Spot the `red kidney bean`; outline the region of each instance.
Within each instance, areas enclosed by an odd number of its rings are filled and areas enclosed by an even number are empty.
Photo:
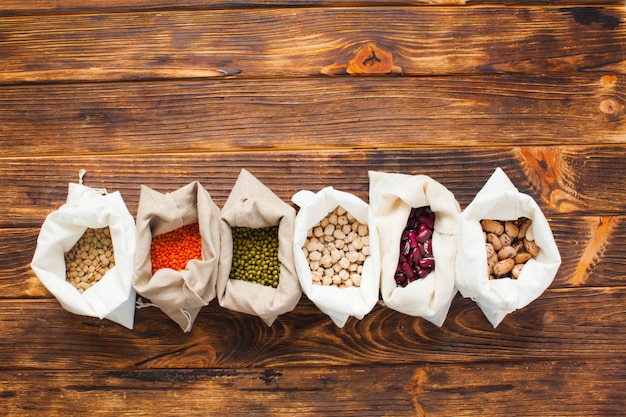
[[[432,240],[426,240],[428,241],[424,242],[424,249],[423,256],[426,257],[431,257],[433,256],[432,245]]]
[[[406,278],[403,272],[396,272],[394,276],[397,285],[402,286],[406,286],[407,284]]]
[[[435,263],[434,258],[423,258],[419,260],[418,263],[421,268],[432,269],[434,268]]]
[[[418,242],[426,242],[432,235],[432,230],[428,228],[425,224],[421,223],[418,226],[417,230],[417,234],[415,236]],[[409,236],[411,236],[411,233],[409,233]],[[416,244],[417,246],[417,241]]]
[[[435,222],[435,213],[430,210],[430,207],[426,206],[411,209],[407,223],[400,239],[400,251],[397,268],[394,277],[397,285],[403,287],[416,280],[427,276],[435,268],[435,262],[432,251],[432,235]]]
[[[422,258],[422,254],[421,254],[419,249],[418,248],[414,248],[411,254],[411,260],[415,265],[415,263],[419,263]]]
[[[406,256],[408,256],[411,251],[411,245],[410,240],[407,239],[402,241],[401,251],[401,255]]]
[[[421,268],[417,271],[418,273],[418,277],[421,278],[425,278],[431,271],[432,273],[433,268]]]
[[[420,215],[417,219],[418,223],[424,224],[427,227],[432,230],[434,227],[434,217],[434,213],[431,212],[429,213],[424,213]],[[429,215],[432,213],[433,215],[433,216]]]
[[[415,270],[414,272],[410,264],[409,263],[405,263],[401,265],[402,271],[408,280],[413,279],[414,279],[416,275]]]
[[[407,263],[408,262],[408,258],[401,253],[399,257],[399,264]]]

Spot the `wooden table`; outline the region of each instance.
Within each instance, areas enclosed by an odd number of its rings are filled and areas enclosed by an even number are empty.
[[[0,325],[0,412],[9,415],[190,415],[555,416],[625,415],[626,411],[626,61],[626,11],[622,0],[491,1],[261,0],[51,0],[41,1],[5,0],[0,5]],[[296,308],[268,327],[259,318],[222,309],[215,300],[203,309],[189,334],[155,308],[140,309],[132,331],[108,321],[74,315],[64,310],[29,268],[44,217],[64,203],[69,182],[77,182],[79,169],[86,169],[85,185],[121,191],[131,213],[136,213],[141,183],[165,193],[198,179],[221,208],[242,168],[249,170],[286,202],[300,189],[318,190],[329,185],[368,200],[368,170],[430,175],[449,189],[465,209],[496,167],[502,167],[520,191],[533,196],[550,221],[563,262],[550,288],[529,306],[511,314],[494,330],[473,301],[457,295],[442,328],[378,305],[362,321],[352,319],[340,330],[304,296]]]

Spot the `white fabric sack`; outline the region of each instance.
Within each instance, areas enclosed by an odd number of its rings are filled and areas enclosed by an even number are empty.
[[[501,168],[497,168],[490,178],[473,200],[461,214],[461,222],[458,240],[458,249],[456,265],[456,285],[463,296],[474,299],[495,329],[507,314],[524,307],[541,295],[551,284],[561,263],[561,258],[548,222],[536,202],[528,195],[519,192]],[[514,220],[525,216],[533,221],[526,236],[537,244],[540,249],[537,256],[526,263],[518,279],[505,278],[489,280],[484,234],[480,223],[480,219]]]
[[[457,237],[460,219],[460,207],[453,194],[440,183],[425,175],[410,175],[370,171],[370,205],[379,236],[381,256],[381,293],[384,304],[390,308],[408,315],[421,317],[440,327],[444,322],[457,289],[455,285],[455,268]],[[432,239],[433,256],[435,260],[435,268],[430,274],[403,287],[397,285],[394,278],[399,258],[401,236],[406,225],[411,209],[427,206],[435,213],[435,224]]]
[[[130,329],[134,323],[136,294],[132,287],[132,282],[136,244],[136,231],[134,221],[119,192],[104,194],[100,191],[80,184],[70,183],[66,204],[48,215],[41,228],[31,266],[42,283],[57,299],[64,309],[75,314],[108,319]],[[115,266],[110,270],[94,285],[82,294],[71,284],[66,281],[66,268],[64,254],[69,251],[82,236],[87,228],[103,228],[109,226],[114,250]]]
[[[369,205],[359,198],[351,194],[336,190],[332,187],[327,187],[316,193],[305,190],[299,191],[292,197],[292,201],[300,207],[295,219],[293,248],[297,274],[304,294],[323,312],[328,315],[339,328],[343,327],[350,316],[354,317],[360,320],[373,309],[378,300],[380,273],[380,254],[378,234],[370,210]],[[307,237],[307,232],[337,206],[341,206],[361,223],[368,225],[371,255],[364,261],[360,287],[339,288],[335,286],[325,286],[313,284],[311,271],[302,249]]]

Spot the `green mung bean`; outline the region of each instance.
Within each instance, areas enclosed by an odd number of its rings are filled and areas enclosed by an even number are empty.
[[[280,262],[278,258],[278,250],[279,246],[278,235],[278,226],[270,226],[272,227],[260,228],[232,227],[233,247],[233,258],[229,278],[242,280],[276,288],[278,286],[280,271]]]

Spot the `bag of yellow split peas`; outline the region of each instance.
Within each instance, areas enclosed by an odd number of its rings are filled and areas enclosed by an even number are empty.
[[[134,322],[136,294],[132,287],[133,265],[136,247],[136,235],[133,218],[119,192],[108,193],[102,189],[95,189],[81,184],[85,171],[81,170],[79,183],[70,183],[66,203],[47,216],[41,228],[31,266],[33,270],[46,288],[53,294],[65,309],[75,314],[110,320],[132,330]]]

